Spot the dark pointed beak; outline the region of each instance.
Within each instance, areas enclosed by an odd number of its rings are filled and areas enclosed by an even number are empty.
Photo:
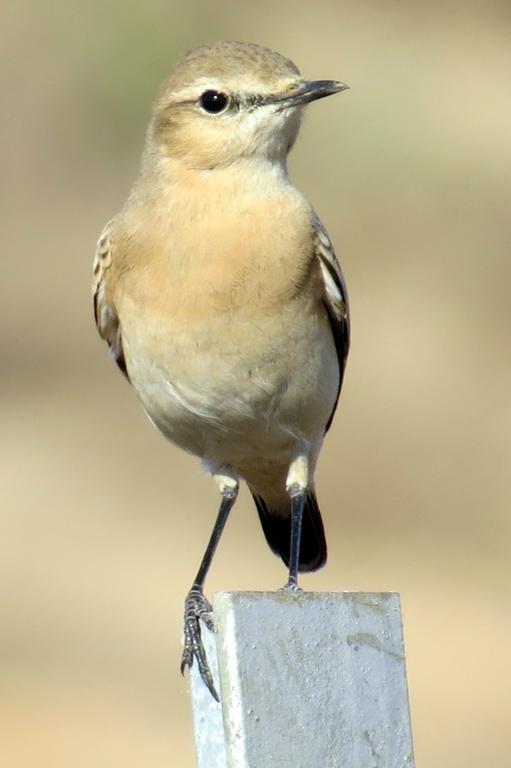
[[[270,99],[271,103],[280,104],[282,109],[306,104],[312,101],[349,89],[348,85],[339,81],[325,80],[320,80],[316,81],[306,81],[300,84],[294,89],[285,94],[274,97]]]

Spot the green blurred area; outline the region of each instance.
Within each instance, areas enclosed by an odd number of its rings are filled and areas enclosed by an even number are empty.
[[[194,766],[191,719],[185,684],[178,673],[182,601],[198,563],[216,510],[216,491],[194,460],[171,447],[153,430],[95,334],[90,311],[90,273],[95,241],[105,221],[122,206],[135,173],[152,100],[175,59],[191,46],[223,38],[259,42],[291,57],[310,78],[338,78],[351,84],[351,92],[311,106],[290,163],[292,177],[314,204],[333,238],[348,281],[353,319],[353,344],[340,410],[325,445],[316,481],[330,544],[328,568],[303,580],[308,589],[400,590],[402,597],[417,764],[437,768],[505,766],[510,750],[510,554],[511,98],[511,7],[508,2],[280,2],[94,2],[17,3],[1,7],[0,42],[7,59],[0,73],[2,93],[2,309],[1,340],[2,500],[0,522],[0,721],[3,761],[8,768],[83,766]],[[273,589],[283,584],[285,570],[266,548],[247,493],[240,499],[214,565],[207,589]]]

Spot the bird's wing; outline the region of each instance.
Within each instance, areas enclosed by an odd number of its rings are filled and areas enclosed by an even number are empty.
[[[319,261],[324,289],[323,302],[329,317],[337,353],[339,365],[339,387],[335,404],[326,426],[325,433],[329,429],[334,416],[342,384],[350,343],[350,323],[348,298],[346,286],[342,271],[327,233],[319,219],[315,216],[314,225],[314,247],[316,256]]]
[[[121,331],[118,316],[114,305],[108,296],[108,274],[112,261],[114,248],[112,240],[112,234],[114,230],[115,219],[111,219],[104,228],[97,243],[93,267],[93,283],[92,288],[94,315],[99,334],[107,343],[111,353],[121,371],[128,377],[123,350]]]

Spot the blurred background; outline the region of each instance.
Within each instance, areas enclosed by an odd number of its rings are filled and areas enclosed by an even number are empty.
[[[290,163],[292,178],[311,200],[331,234],[348,280],[353,318],[353,343],[341,405],[323,452],[316,481],[329,539],[330,560],[325,570],[302,581],[308,589],[401,591],[417,765],[439,768],[477,768],[507,764],[510,748],[510,482],[511,10],[510,2],[303,2],[165,0],[37,3],[2,3],[0,33],[2,52],[2,297],[1,350],[0,724],[4,765],[15,768],[194,766],[188,686],[179,673],[182,603],[201,556],[216,512],[216,490],[194,460],[166,443],[152,427],[94,331],[90,303],[90,274],[95,242],[105,222],[121,207],[135,176],[151,102],[176,58],[190,47],[223,38],[259,42],[288,55],[310,78],[337,78],[350,83],[352,91],[311,106]],[[212,569],[207,591],[279,588],[285,579],[284,567],[265,546],[250,498],[243,491]]]

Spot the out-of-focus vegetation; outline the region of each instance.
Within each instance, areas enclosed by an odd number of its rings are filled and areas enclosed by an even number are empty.
[[[259,42],[287,54],[312,78],[342,78],[353,90],[311,107],[290,164],[293,178],[313,202],[332,235],[349,283],[353,320],[353,344],[340,411],[326,443],[318,474],[319,495],[329,537],[330,559],[326,570],[303,581],[308,589],[399,590],[402,594],[417,764],[434,768],[476,768],[505,765],[510,754],[510,544],[511,98],[511,7],[508,2],[232,2],[33,2],[28,1],[2,7],[2,229],[2,488],[0,552],[0,709],[3,763],[11,768],[194,766],[187,688],[178,673],[182,601],[200,557],[216,510],[216,491],[194,461],[169,445],[153,430],[95,334],[90,313],[89,282],[95,240],[106,220],[121,207],[135,173],[151,101],[176,58],[193,45],[222,38]],[[208,589],[274,589],[286,576],[264,543],[250,499],[243,494],[216,559]]]

